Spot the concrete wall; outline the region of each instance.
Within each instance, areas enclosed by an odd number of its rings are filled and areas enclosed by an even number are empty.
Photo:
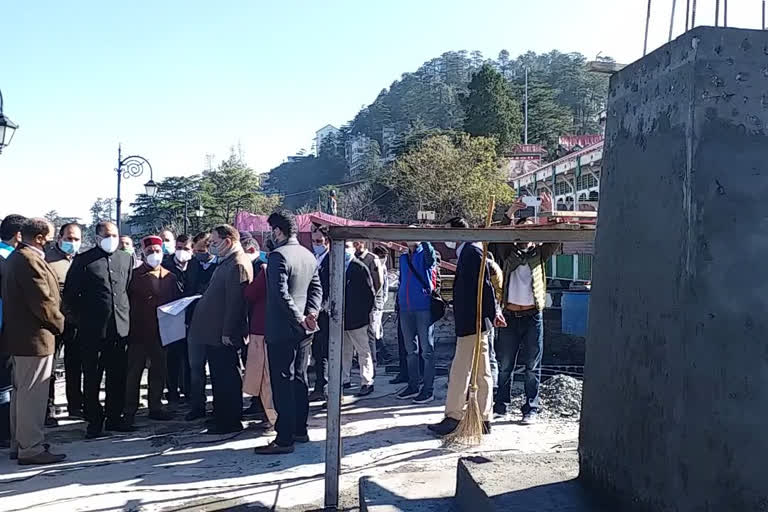
[[[592,298],[587,347],[580,450],[581,480],[622,500],[621,510],[674,511],[768,511],[768,479],[764,466],[768,456],[768,215],[768,137],[768,32],[702,27],[694,30],[622,70],[611,79]]]

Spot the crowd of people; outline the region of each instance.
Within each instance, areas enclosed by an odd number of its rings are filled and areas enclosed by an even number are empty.
[[[330,234],[325,226],[313,226],[311,251],[299,243],[295,216],[279,211],[267,218],[271,231],[261,246],[254,235],[224,224],[192,237],[167,230],[142,238],[138,247],[111,222],[101,222],[95,227],[96,246],[82,252],[83,229],[73,222],[57,229],[47,220],[8,214],[0,225],[0,442],[21,465],[51,464],[65,459],[45,442],[44,427],[57,425],[54,397],[55,365],[63,350],[68,417],[87,421],[86,438],[135,430],[143,373],[147,370],[148,419],[165,422],[175,417],[164,405],[186,403],[188,422],[208,417],[207,434],[228,434],[242,431],[244,414],[262,419],[257,427],[275,438],[254,452],[261,455],[289,453],[309,439],[307,427],[310,402],[326,400],[329,339]],[[494,413],[507,415],[515,361],[526,366],[524,424],[533,422],[539,407],[538,390],[543,337],[542,314],[546,284],[543,265],[557,246],[528,244],[501,247],[502,266],[490,260],[483,290],[481,361],[478,399],[488,433]],[[408,242],[408,249],[400,256],[397,301],[400,372],[390,383],[404,385],[396,398],[422,404],[434,401],[435,353],[433,300],[440,285],[439,255],[430,243]],[[345,286],[342,352],[342,385],[351,389],[355,353],[359,369],[358,398],[373,394],[378,358],[386,359],[382,320],[389,289],[388,248],[350,240],[345,245]],[[464,415],[476,337],[477,290],[482,258],[480,243],[446,243],[457,255],[453,305],[457,343],[449,379],[444,421],[428,427],[440,436],[452,433]],[[161,339],[157,308],[185,297],[191,302],[184,312],[185,337],[171,342]],[[206,407],[207,364],[213,397],[211,413]],[[453,218],[447,228],[469,228],[465,219]],[[314,388],[310,394],[308,370],[314,359]],[[244,409],[243,394],[253,397]]]

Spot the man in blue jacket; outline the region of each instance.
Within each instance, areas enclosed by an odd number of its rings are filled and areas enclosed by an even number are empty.
[[[477,299],[479,275],[481,270],[483,249],[481,243],[467,243],[460,244],[456,249],[458,258],[453,290],[454,299],[453,304],[457,342],[455,355],[451,367],[448,392],[446,398],[445,417],[441,423],[427,427],[432,431],[441,436],[450,434],[457,428],[464,414],[477,336]],[[489,355],[489,335],[492,326],[506,326],[505,321],[490,280],[490,272],[486,265],[483,284],[480,355],[480,364],[477,380],[478,389],[477,397],[483,419],[483,433],[490,433],[490,424],[493,402],[492,394],[493,384]],[[446,228],[470,228],[465,219],[457,217],[448,221]],[[456,247],[455,242],[445,242],[450,249]]]
[[[398,292],[399,308],[399,319],[407,354],[408,372],[408,386],[396,396],[400,399],[413,399],[414,403],[422,404],[434,401],[433,388],[435,372],[434,341],[431,314],[431,295],[437,284],[437,261],[434,249],[430,243],[408,242],[409,252],[400,256],[400,284]],[[423,387],[419,391],[419,357],[418,353],[419,343],[424,364]]]

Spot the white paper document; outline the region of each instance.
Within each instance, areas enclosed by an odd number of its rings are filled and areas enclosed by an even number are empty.
[[[162,345],[165,346],[182,339],[186,336],[185,313],[186,308],[202,296],[197,294],[196,296],[186,297],[158,307],[157,312],[158,323]]]

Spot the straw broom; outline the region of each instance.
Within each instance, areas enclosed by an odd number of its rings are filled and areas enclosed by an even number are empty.
[[[460,445],[465,446],[473,446],[481,443],[483,434],[483,420],[477,396],[478,388],[477,381],[479,372],[482,338],[482,308],[485,273],[488,251],[488,243],[484,241],[482,257],[478,280],[476,319],[476,334],[471,371],[469,395],[466,411],[456,430],[444,438],[444,446]],[[495,197],[491,196],[486,218],[485,227],[490,227],[495,206]]]

